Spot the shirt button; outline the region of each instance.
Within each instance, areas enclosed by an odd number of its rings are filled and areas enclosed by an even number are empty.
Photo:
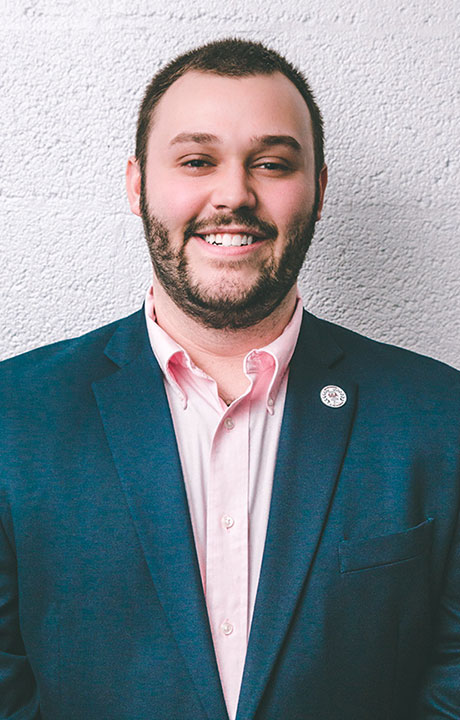
[[[226,621],[222,623],[221,628],[222,633],[227,636],[231,635],[234,629],[233,625],[230,622]]]
[[[274,401],[272,397],[269,397],[267,401],[268,406],[272,407],[274,405]]]
[[[223,515],[222,520],[222,522],[224,526],[226,529],[230,529],[234,524],[234,520],[231,516],[227,515]]]
[[[229,430],[233,429],[234,427],[234,423],[232,419],[233,418],[227,417],[224,422],[225,427]]]

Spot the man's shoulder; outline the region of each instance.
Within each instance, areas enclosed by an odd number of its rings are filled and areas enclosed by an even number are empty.
[[[106,372],[110,360],[105,356],[104,351],[107,345],[118,329],[128,328],[135,331],[142,322],[143,314],[141,309],[130,315],[94,329],[79,336],[63,340],[28,351],[0,362],[0,387],[7,388],[15,387],[18,391],[21,387],[37,384],[43,387],[49,381],[57,382],[68,377],[91,377],[96,378],[100,374]]]
[[[344,369],[355,377],[358,382],[376,382],[382,388],[389,383],[397,383],[402,390],[406,387],[424,387],[428,390],[448,391],[449,388],[460,391],[460,371],[443,362],[407,349],[371,338],[342,326],[306,313],[308,321],[315,325],[317,333],[332,340],[341,352],[339,362]]]

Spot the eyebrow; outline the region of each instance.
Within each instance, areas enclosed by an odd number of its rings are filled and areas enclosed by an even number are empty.
[[[299,153],[302,149],[300,144],[292,135],[265,135],[261,136],[256,136],[252,138],[253,143],[265,147],[271,147],[279,145],[284,145]],[[222,140],[218,136],[209,133],[193,132],[182,132],[177,135],[170,141],[169,145],[172,146],[177,144],[191,142],[199,144],[221,144]]]
[[[172,146],[181,143],[192,142],[200,144],[204,144],[221,143],[221,140],[215,135],[207,133],[191,132],[182,132],[177,135],[170,141],[169,145]]]
[[[287,135],[266,135],[262,136],[254,137],[253,140],[260,145],[264,147],[271,147],[279,145],[283,145],[289,147],[299,153],[302,149],[300,144],[293,136]]]

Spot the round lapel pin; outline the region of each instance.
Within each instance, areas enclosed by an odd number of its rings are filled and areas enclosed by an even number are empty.
[[[343,389],[335,385],[328,385],[323,388],[320,393],[320,397],[322,402],[326,405],[330,407],[337,408],[342,407],[346,403],[347,399],[347,395]]]

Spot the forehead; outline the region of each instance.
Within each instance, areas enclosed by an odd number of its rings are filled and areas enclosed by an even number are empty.
[[[312,145],[311,119],[305,100],[292,82],[279,71],[270,75],[254,75],[242,77],[228,77],[209,72],[188,71],[170,86],[155,108],[149,141],[167,143],[178,134],[184,132],[207,132],[234,139],[265,134],[293,135],[304,148]]]

